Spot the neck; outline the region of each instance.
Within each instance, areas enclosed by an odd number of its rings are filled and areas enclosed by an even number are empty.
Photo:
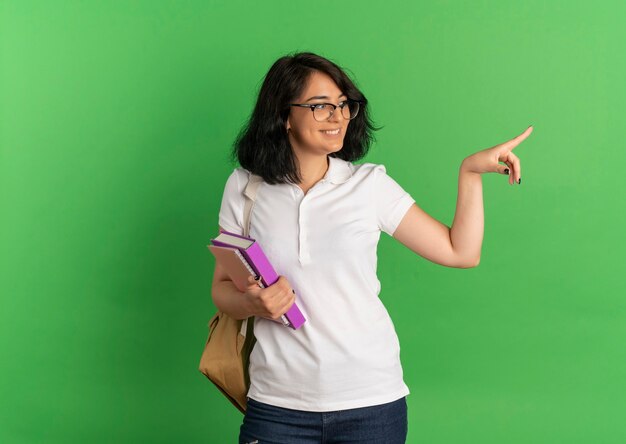
[[[321,155],[302,153],[296,153],[297,162],[298,162],[302,179],[301,185],[305,185],[306,186],[315,184],[325,176],[329,167],[329,160],[327,154]]]

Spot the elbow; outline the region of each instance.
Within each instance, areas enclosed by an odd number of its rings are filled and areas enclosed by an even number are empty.
[[[221,284],[225,281],[218,281],[212,285],[211,292],[211,297],[213,304],[217,310],[224,312],[222,304],[223,300],[222,290],[220,288],[220,284]]]
[[[213,286],[211,293],[211,299],[213,304],[217,310],[222,311],[220,307],[216,297],[215,289]]]
[[[466,261],[465,260],[459,268],[465,268],[463,269],[470,268],[474,268],[478,266],[480,261],[480,257],[477,258],[472,260]]]

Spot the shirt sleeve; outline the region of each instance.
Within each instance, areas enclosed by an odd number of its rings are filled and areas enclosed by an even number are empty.
[[[376,218],[379,228],[383,231],[392,236],[405,214],[415,201],[410,194],[406,191],[392,178],[386,172],[386,167],[383,165],[377,165],[374,172],[374,189],[373,193],[374,199],[374,205],[376,213]]]
[[[224,229],[235,234],[243,235],[243,215],[245,200],[242,187],[246,184],[240,184],[238,169],[235,169],[228,178],[225,185],[223,193],[219,215],[219,225]]]

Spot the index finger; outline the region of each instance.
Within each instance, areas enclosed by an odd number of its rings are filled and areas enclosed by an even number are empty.
[[[529,136],[533,129],[533,127],[531,124],[524,132],[512,139],[502,144],[502,146],[506,148],[511,150],[513,149]]]

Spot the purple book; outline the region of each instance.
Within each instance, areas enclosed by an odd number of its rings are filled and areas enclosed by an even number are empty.
[[[238,243],[237,239],[231,239],[230,241],[222,236],[221,241],[219,236],[215,239],[211,239],[212,245],[223,247],[237,248],[242,254],[250,266],[255,272],[257,276],[261,276],[261,282],[265,288],[277,282],[279,277],[258,243],[255,239],[223,230],[221,230],[219,235],[223,234],[237,238],[243,241]],[[295,302],[284,315],[283,318],[287,318],[287,325],[293,329],[297,329],[303,325],[306,320]]]

